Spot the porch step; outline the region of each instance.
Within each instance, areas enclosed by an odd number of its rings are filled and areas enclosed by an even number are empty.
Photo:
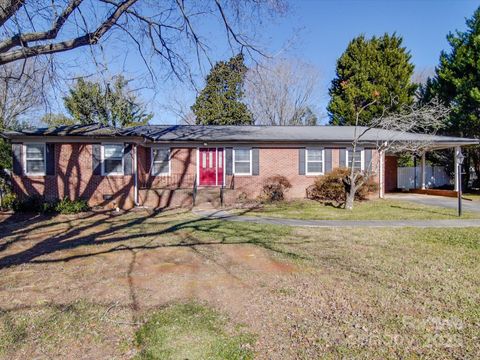
[[[220,188],[204,187],[198,187],[195,202],[195,206],[198,207],[210,206],[215,207],[220,207],[221,205],[220,192]]]

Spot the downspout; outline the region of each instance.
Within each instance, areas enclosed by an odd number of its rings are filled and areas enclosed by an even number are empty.
[[[133,161],[134,169],[134,200],[135,206],[139,206],[138,197],[138,170],[137,172],[138,166],[137,161],[138,157],[137,150],[137,144],[134,144],[134,163]]]

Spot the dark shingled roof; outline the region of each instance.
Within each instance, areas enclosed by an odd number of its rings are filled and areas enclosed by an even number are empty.
[[[11,138],[22,136],[64,136],[111,137],[142,137],[151,141],[166,142],[213,142],[295,142],[351,142],[354,137],[355,127],[351,126],[216,126],[186,125],[149,125],[120,129],[93,124],[91,125],[83,125],[65,126],[54,128],[40,128],[15,132],[5,132],[4,136]],[[373,142],[395,140],[395,141],[428,142],[439,144],[454,144],[463,145],[478,144],[480,140],[456,137],[399,132],[381,129],[371,129],[361,137],[361,142]],[[367,128],[359,127],[356,132],[362,132]]]
[[[51,127],[27,129],[19,131],[7,131],[3,133],[5,137],[9,138],[17,136],[121,136],[120,131],[122,130],[111,127],[98,124],[89,124],[85,125],[75,125],[67,126]]]

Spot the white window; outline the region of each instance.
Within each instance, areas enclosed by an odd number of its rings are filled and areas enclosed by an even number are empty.
[[[26,175],[45,175],[46,165],[45,158],[46,160],[46,149],[45,144],[25,144],[24,151],[25,155],[24,159],[26,160],[24,165]]]
[[[252,154],[251,149],[233,149],[233,173],[236,175],[252,175]]]
[[[151,166],[152,171],[152,175],[156,176],[163,175],[170,175],[170,149],[166,148],[152,148],[152,168]]]
[[[306,149],[306,175],[320,175],[324,173],[324,149]]]
[[[352,165],[352,156],[353,158],[353,165],[354,169],[359,170],[364,170],[364,160],[363,162],[364,155],[364,151],[362,150],[358,150],[354,153],[351,151],[347,150],[346,152],[346,156],[347,166],[349,169]]]
[[[102,169],[103,175],[123,175],[123,162],[124,144],[104,144],[102,147],[103,151],[102,152]]]

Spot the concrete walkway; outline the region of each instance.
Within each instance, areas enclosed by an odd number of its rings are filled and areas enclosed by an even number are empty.
[[[420,204],[425,205],[435,206],[453,209],[457,209],[458,199],[456,198],[452,198],[440,196],[425,195],[421,194],[397,193],[390,194],[386,194],[386,199],[402,200]],[[480,201],[476,201],[462,200],[462,209],[465,211],[480,212]]]
[[[296,226],[306,227],[325,228],[340,227],[344,228],[361,227],[388,228],[412,227],[421,228],[453,228],[476,227],[480,227],[480,219],[453,219],[431,220],[304,220],[266,217],[244,216],[235,215],[227,211],[221,210],[206,210],[194,209],[192,212],[198,216],[210,219],[217,219],[236,222],[240,222],[277,225]]]

